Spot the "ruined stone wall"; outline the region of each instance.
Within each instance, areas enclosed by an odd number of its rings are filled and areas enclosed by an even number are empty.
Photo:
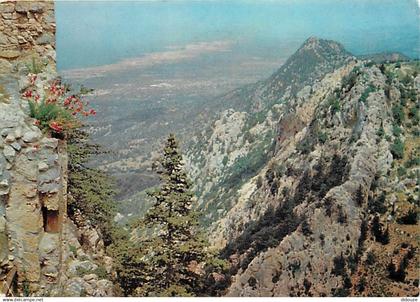
[[[4,59],[0,62],[0,68],[4,69],[11,66],[4,60],[15,60],[24,59],[28,54],[37,56],[48,60],[51,64],[55,62],[55,32],[54,5],[53,1],[11,1],[0,0],[0,59]]]
[[[29,84],[27,75],[34,71],[34,61],[40,69],[38,74],[46,83],[56,77],[55,62],[55,36],[54,5],[52,1],[0,1],[0,181],[0,283],[7,278],[8,274],[13,268],[17,269],[16,281],[20,290],[35,292],[58,280],[62,254],[62,229],[66,218],[67,170],[67,155],[65,142],[50,137],[34,125],[34,120],[27,115],[27,104],[21,98],[21,93]]]

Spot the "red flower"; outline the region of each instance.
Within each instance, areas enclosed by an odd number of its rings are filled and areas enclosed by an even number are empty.
[[[34,85],[37,78],[37,75],[31,75],[29,78],[30,84],[33,85]]]
[[[61,132],[63,131],[63,127],[57,122],[55,121],[53,121],[49,123],[49,127],[52,129],[57,132]]]
[[[71,97],[68,97],[64,100],[63,105],[67,107],[68,106],[71,104],[72,98],[74,96],[69,96]]]
[[[25,98],[31,98],[32,96],[32,91],[30,90],[28,90],[24,92],[22,96]]]
[[[95,116],[96,115],[96,111],[94,109],[90,109],[89,114]]]

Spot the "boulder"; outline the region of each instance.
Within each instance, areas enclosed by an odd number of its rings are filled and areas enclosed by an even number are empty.
[[[67,281],[68,282],[64,285],[63,296],[72,297],[81,297],[84,290],[84,282],[82,278],[78,277],[74,277]]]

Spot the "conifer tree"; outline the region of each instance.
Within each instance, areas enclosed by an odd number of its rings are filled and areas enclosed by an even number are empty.
[[[116,261],[115,267],[120,285],[126,295],[133,296],[187,296],[218,295],[225,287],[224,275],[228,268],[227,262],[216,257],[216,251],[208,251],[208,244],[199,226],[198,214],[194,207],[194,196],[191,190],[191,184],[184,169],[182,158],[175,136],[171,134],[165,144],[162,157],[158,161],[158,171],[162,183],[160,187],[148,194],[155,199],[154,205],[149,209],[144,218],[137,221],[134,225],[139,236],[133,236],[130,240],[124,239],[113,244],[110,249]],[[218,275],[221,281],[216,281],[213,274]]]
[[[79,129],[75,129],[68,134],[68,153],[69,157],[68,164],[68,215],[73,218],[76,212],[82,214],[85,219],[88,220],[101,232],[105,245],[112,244],[114,232],[119,232],[114,224],[113,219],[116,213],[116,204],[114,200],[115,190],[113,179],[101,170],[89,167],[88,163],[92,156],[105,153],[98,145],[89,142],[89,136],[86,131]]]
[[[158,171],[162,183],[161,187],[153,192],[149,193],[156,201],[146,214],[142,224],[153,231],[156,235],[147,241],[148,250],[145,257],[148,268],[145,273],[150,273],[143,285],[138,288],[137,293],[143,295],[147,293],[155,295],[172,296],[184,296],[195,295],[203,282],[204,271],[199,267],[206,257],[206,244],[203,234],[199,231],[198,214],[193,208],[193,195],[191,191],[191,184],[183,167],[182,158],[175,136],[171,134],[168,138],[163,151],[163,156],[158,160],[159,166]]]

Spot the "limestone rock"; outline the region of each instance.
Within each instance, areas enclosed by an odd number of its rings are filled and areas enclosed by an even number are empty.
[[[16,155],[16,151],[11,147],[7,145],[6,145],[3,150],[3,153],[5,157],[9,162],[13,162],[13,159],[14,161]]]
[[[38,141],[40,137],[40,132],[39,132],[29,131],[31,132],[26,132],[23,137],[23,141],[28,143],[32,143]]]
[[[78,277],[74,277],[68,281],[64,287],[63,294],[63,296],[74,297],[81,297],[84,289],[84,282],[82,278]]]

